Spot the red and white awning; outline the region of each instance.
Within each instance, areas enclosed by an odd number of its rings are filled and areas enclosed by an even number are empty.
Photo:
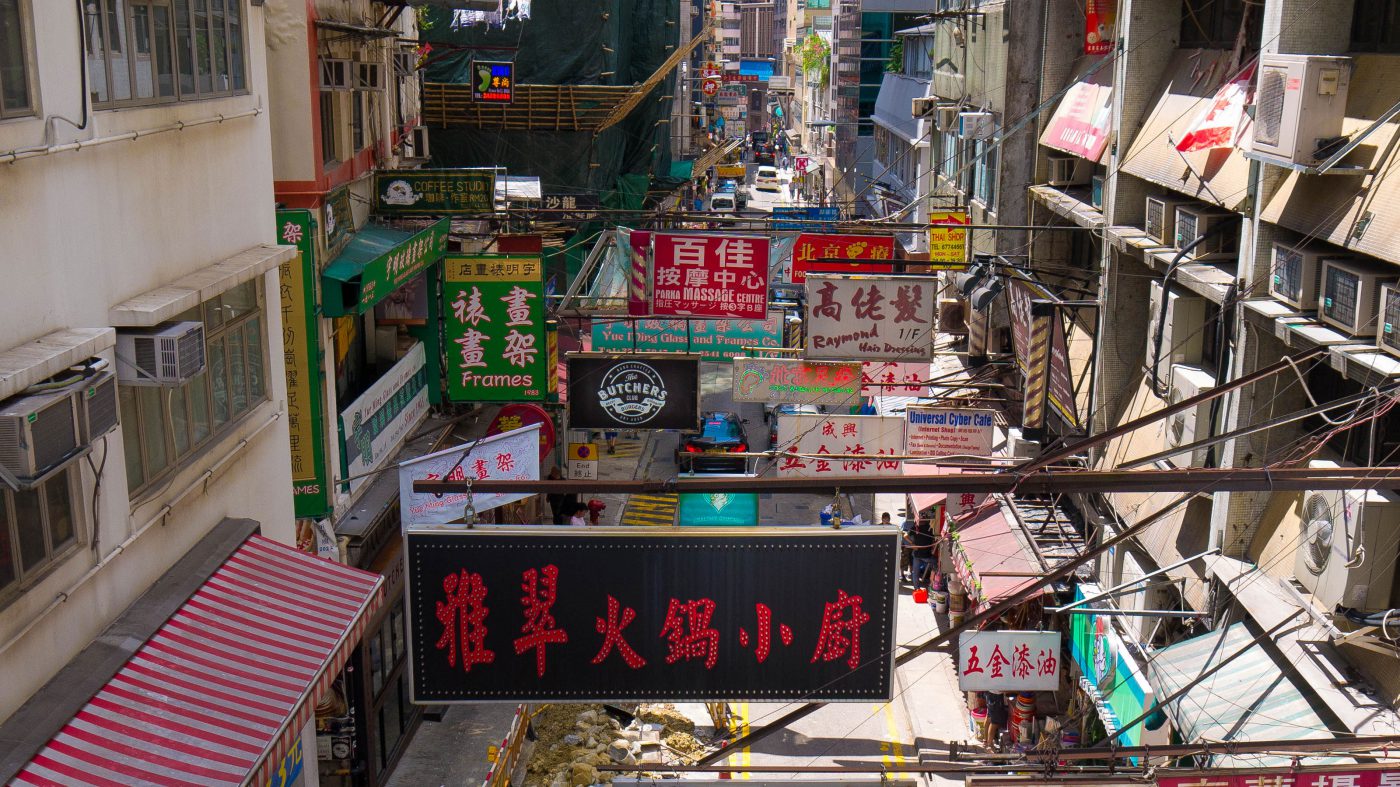
[[[338,674],[370,615],[382,600],[381,576],[315,557],[256,535],[243,544],[31,761],[12,783],[19,785],[265,785],[314,712],[315,705]]]

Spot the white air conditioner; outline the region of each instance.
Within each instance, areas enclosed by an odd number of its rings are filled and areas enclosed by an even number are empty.
[[[1145,233],[1156,242],[1169,246],[1175,243],[1175,232],[1176,210],[1178,206],[1189,204],[1189,199],[1161,196],[1147,196],[1145,203]]]
[[[911,102],[911,115],[915,118],[925,118],[933,114],[937,109],[939,99],[935,96],[930,96],[926,97],[914,97]]]
[[[1171,383],[1171,369],[1174,364],[1199,364],[1202,357],[1202,336],[1207,304],[1202,297],[1172,290],[1167,293],[1166,317],[1161,323],[1161,336],[1160,353],[1157,357],[1156,375],[1159,385],[1169,387]],[[1150,369],[1153,362],[1159,318],[1163,295],[1163,283],[1153,280],[1150,286],[1147,339],[1144,365]]]
[[[206,365],[204,327],[200,321],[189,321],[163,324],[150,329],[125,329],[118,331],[116,350],[118,379],[123,385],[173,386],[182,384],[203,371]]]
[[[1254,152],[1275,156],[1299,165],[1315,165],[1326,157],[1316,155],[1317,150],[1328,142],[1341,136],[1352,65],[1351,58],[1328,56],[1263,54],[1261,58],[1255,104],[1252,148]]]
[[[354,80],[353,61],[346,59],[335,59],[323,58],[319,60],[320,80],[320,90],[351,90]]]
[[[1318,293],[1321,277],[1321,264],[1326,253],[1323,249],[1304,246],[1297,246],[1276,242],[1272,246],[1271,272],[1269,292],[1272,297],[1296,308],[1305,310],[1316,309],[1318,302]]]
[[[412,157],[425,159],[430,158],[429,135],[429,129],[425,126],[416,126],[411,129],[411,133],[409,139],[409,145]]]
[[[103,371],[84,381],[76,390],[78,406],[80,437],[83,443],[90,443],[115,428],[119,421],[119,407],[116,377],[111,371]]]
[[[1322,262],[1322,278],[1320,287],[1318,316],[1320,320],[1355,336],[1374,335],[1377,328],[1381,284],[1395,283],[1400,270],[1387,266],[1369,266],[1350,261],[1327,259]]]
[[[1380,349],[1393,355],[1400,356],[1400,287],[1392,285],[1382,285],[1380,299],[1380,315],[1378,320],[1379,324],[1377,332],[1377,344]]]
[[[1175,234],[1175,248],[1182,250],[1201,237],[1214,233],[1203,242],[1197,245],[1184,255],[1184,259],[1199,260],[1232,259],[1237,257],[1238,225],[1217,230],[1217,224],[1232,220],[1231,214],[1222,211],[1192,206],[1181,206],[1176,209]]]
[[[940,132],[949,133],[955,131],[958,123],[958,106],[954,104],[945,104],[937,106],[935,120],[935,125]]]
[[[380,91],[386,88],[385,70],[383,64],[371,62],[355,62],[355,89],[365,91]]]
[[[1210,431],[1211,401],[1173,414],[1166,419],[1165,445],[1169,448],[1184,446],[1207,437]],[[1169,402],[1173,405],[1196,396],[1215,386],[1215,378],[1200,367],[1183,364],[1173,364],[1171,368],[1171,384]],[[1210,448],[1206,447],[1169,457],[1169,461],[1177,467],[1202,467]]]
[[[972,112],[962,112],[958,114],[958,136],[965,139],[988,139],[995,135],[995,126],[993,114],[989,112],[976,111]]]
[[[73,390],[69,389],[50,393],[14,397],[0,404],[0,463],[12,474],[23,479],[37,478],[58,465],[81,446],[78,413]]]
[[[1047,183],[1053,186],[1071,186],[1088,184],[1092,174],[1093,164],[1087,160],[1074,156],[1048,156],[1049,173]]]
[[[1295,578],[1329,612],[1339,606],[1365,611],[1389,609],[1397,555],[1396,533],[1400,531],[1400,498],[1388,490],[1324,490],[1304,493],[1302,505],[1301,542],[1295,558]],[[1310,469],[1337,469],[1337,463],[1324,460],[1309,461]]]

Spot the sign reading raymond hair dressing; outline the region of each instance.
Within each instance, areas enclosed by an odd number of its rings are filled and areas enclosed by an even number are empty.
[[[807,358],[914,361],[931,358],[934,338],[937,280],[931,277],[893,276],[842,276],[810,274],[806,278],[807,310]]]
[[[699,428],[699,358],[694,356],[632,354],[611,356],[576,354],[568,356],[568,378],[569,427],[577,429],[668,429],[693,431]]]

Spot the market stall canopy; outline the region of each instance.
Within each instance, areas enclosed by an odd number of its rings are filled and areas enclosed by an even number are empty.
[[[1008,597],[1025,586],[1033,578],[1042,574],[1043,570],[1029,553],[1024,541],[1013,532],[1011,524],[997,503],[988,503],[989,508],[969,522],[956,529],[956,554],[954,558],[954,569],[966,586],[976,589],[976,594],[982,603],[989,603]],[[1045,592],[1042,587],[1031,596]]]
[[[1113,68],[1106,64],[1087,76],[1074,82],[1057,107],[1040,139],[1042,145],[1099,163],[1106,162],[1110,132]],[[1076,76],[1088,73],[1101,57],[1084,57],[1075,63],[1072,72]]]
[[[402,230],[381,225],[367,225],[353,235],[342,251],[326,268],[323,274],[323,314],[328,317],[362,314],[444,256],[451,218],[444,218],[419,231]]]

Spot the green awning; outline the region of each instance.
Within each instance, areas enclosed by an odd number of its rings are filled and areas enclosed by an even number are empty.
[[[684,180],[690,180],[693,176],[694,160],[673,160],[670,164],[669,177],[673,179]]]
[[[445,255],[450,219],[446,217],[415,233],[379,225],[366,225],[352,236],[343,250],[324,270],[322,307],[324,316],[333,317],[364,313]]]

